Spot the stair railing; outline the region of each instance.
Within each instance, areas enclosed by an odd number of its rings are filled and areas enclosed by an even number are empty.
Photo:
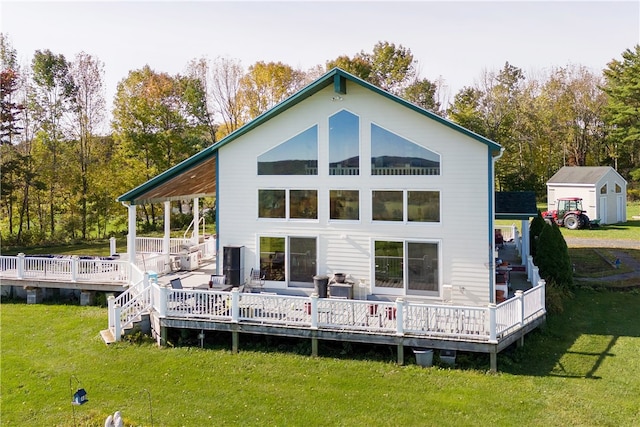
[[[115,298],[109,300],[109,326],[116,341],[120,341],[124,329],[133,324],[143,314],[148,312],[152,304],[151,291],[151,287],[148,280],[148,276],[144,275],[135,265],[132,265],[132,277],[143,278],[131,283],[128,289]]]

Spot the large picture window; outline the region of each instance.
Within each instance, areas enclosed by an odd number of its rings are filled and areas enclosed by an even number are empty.
[[[317,190],[290,190],[289,217],[295,219],[318,219],[318,211]]]
[[[360,208],[359,205],[359,190],[330,190],[330,220],[358,220]]]
[[[275,189],[260,189],[258,192],[258,218],[299,219],[318,219],[318,205],[317,190],[297,190]]]
[[[440,194],[436,191],[407,191],[407,213],[409,222],[440,222]]]
[[[265,190],[259,190],[258,216],[261,218],[286,218],[286,190],[279,190],[267,189]]]
[[[403,191],[372,191],[372,219],[382,221],[403,221]]]
[[[386,130],[374,124],[371,124],[371,175],[440,175],[440,155],[431,151],[400,136]]]
[[[355,115],[347,111],[342,110],[329,118],[329,175],[359,175],[359,118]]]
[[[375,221],[396,221],[419,222],[440,222],[440,194],[438,191],[398,190],[374,190],[372,193],[372,219]]]
[[[313,237],[280,237],[262,236],[259,240],[260,268],[267,281],[282,282],[287,282],[288,286],[303,287],[309,287],[313,285],[313,276],[317,274],[317,239]]]
[[[258,175],[317,175],[318,145],[318,129],[316,125],[299,134],[275,147],[259,156],[257,161]]]
[[[407,294],[434,296],[439,296],[439,253],[438,244],[433,242],[399,241],[376,241],[374,245],[375,281],[376,290],[383,293],[398,294],[401,289]]]

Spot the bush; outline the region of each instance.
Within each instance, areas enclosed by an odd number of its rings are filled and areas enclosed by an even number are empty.
[[[550,224],[545,224],[537,240],[536,253],[534,260],[539,269],[540,275],[547,283],[552,282],[556,283],[558,287],[569,290],[573,287],[573,270],[569,254],[567,245],[557,225],[554,223]]]
[[[540,210],[538,210],[538,214],[531,222],[529,230],[529,235],[530,255],[535,258],[538,238],[544,227],[546,223],[541,214]]]

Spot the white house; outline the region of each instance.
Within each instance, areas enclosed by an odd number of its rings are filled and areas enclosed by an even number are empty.
[[[526,251],[526,238],[520,248],[532,289],[515,291],[509,300],[498,304],[496,279],[494,165],[503,150],[498,144],[384,91],[339,69],[333,69],[305,88],[220,141],[118,198],[129,210],[129,231],[127,249],[133,279],[127,291],[109,301],[109,328],[103,336],[120,340],[122,330],[149,311],[152,333],[161,344],[170,329],[216,330],[232,332],[232,349],[237,350],[240,332],[312,338],[312,354],[317,354],[317,341],[324,339],[397,345],[400,364],[405,346],[472,351],[489,353],[491,368],[496,370],[496,354],[545,321],[545,286]],[[170,260],[175,239],[170,239],[170,201],[194,199],[194,224],[199,224],[199,197],[216,196],[217,272],[223,272],[228,282],[223,290],[167,286],[148,279],[136,265],[136,205],[149,202],[164,203],[165,235],[153,259]],[[507,202],[501,217],[526,221],[535,213],[535,196],[527,204]],[[266,292],[240,292],[252,271],[260,271]],[[350,285],[333,285],[328,299],[319,291],[329,275],[344,274]],[[200,242],[197,230],[188,243],[205,253],[211,239]],[[180,255],[190,261],[195,251]],[[335,298],[334,289],[345,293]]]
[[[590,219],[598,219],[601,224],[608,224],[626,222],[626,196],[627,182],[614,168],[606,166],[590,167],[585,166],[579,167],[572,167],[564,166],[547,181],[547,197],[549,210],[556,209],[556,201],[561,198],[570,197],[579,197],[583,199],[583,207]]]
[[[231,255],[219,257],[219,272],[240,269],[239,280],[243,282],[253,268],[262,270],[268,288],[293,293],[314,287],[314,276],[342,272],[356,284],[354,292],[366,292],[371,299],[403,297],[478,306],[494,302],[494,164],[502,150],[498,144],[403,100],[341,70],[333,69],[298,93],[205,150],[119,198],[135,209],[136,204],[215,194],[219,251],[238,251],[241,264],[230,266]]]

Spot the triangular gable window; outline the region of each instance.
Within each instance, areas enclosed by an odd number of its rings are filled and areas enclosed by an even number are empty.
[[[259,156],[257,165],[258,171],[258,175],[317,175],[318,151],[318,134],[317,125],[308,129]]]
[[[371,175],[440,175],[440,155],[386,130],[372,123],[371,128]]]

